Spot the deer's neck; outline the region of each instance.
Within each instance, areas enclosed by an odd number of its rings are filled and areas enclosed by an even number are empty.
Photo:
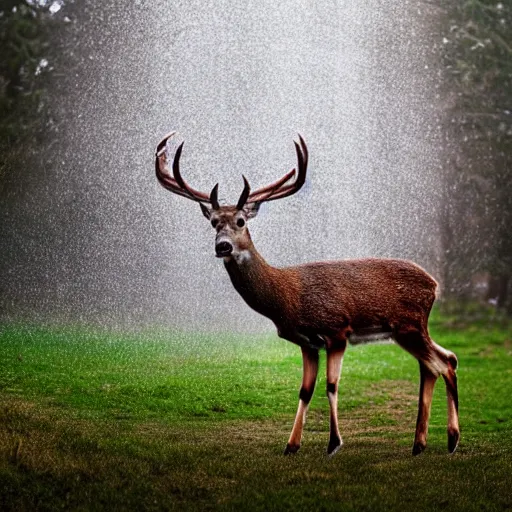
[[[275,268],[268,264],[255,248],[249,236],[249,240],[245,248],[236,256],[225,259],[224,263],[233,285],[250,307],[262,314],[274,320],[282,307],[281,303],[283,298],[282,287],[282,270]]]

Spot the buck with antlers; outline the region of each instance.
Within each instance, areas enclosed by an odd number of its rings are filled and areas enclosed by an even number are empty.
[[[157,177],[162,186],[172,192],[200,203],[201,210],[216,231],[215,244],[216,257],[222,258],[233,285],[250,307],[273,321],[279,336],[300,346],[303,360],[303,376],[295,422],[284,454],[295,453],[299,449],[308,406],[314,390],[318,369],[319,349],[324,348],[327,354],[327,394],[330,406],[330,436],[327,451],[332,456],[342,445],[337,416],[338,386],[344,353],[349,341],[392,337],[399,345],[418,359],[420,371],[419,405],[413,451],[416,456],[426,448],[428,424],[434,385],[440,374],[445,379],[448,405],[448,450],[454,452],[459,442],[458,400],[456,370],[457,360],[455,354],[442,348],[430,338],[427,325],[429,314],[435,298],[437,283],[427,272],[412,262],[396,259],[361,259],[314,263],[282,268],[271,267],[254,247],[246,222],[256,216],[261,203],[287,197],[299,191],[305,182],[309,151],[301,136],[295,146],[299,165],[276,182],[252,192],[244,176],[244,188],[236,205],[220,206],[218,199],[218,183],[209,194],[195,190],[185,182],[180,173],[179,163],[183,142],[177,149],[172,162],[172,175],[167,168],[167,142],[174,132],[165,137],[157,146],[155,167]]]

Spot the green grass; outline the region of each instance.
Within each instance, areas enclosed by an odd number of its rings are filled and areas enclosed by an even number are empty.
[[[274,336],[249,336],[164,333],[125,335],[76,329],[0,326],[0,506],[1,510],[208,510],[398,510],[503,510],[512,508],[512,331],[508,323],[488,317],[461,323],[456,315],[434,316],[430,330],[438,343],[458,353],[462,442],[453,457],[447,454],[445,393],[441,378],[434,396],[427,451],[419,457],[411,457],[416,414],[418,371],[416,360],[393,344],[350,347],[345,357],[340,390],[340,424],[345,444],[334,458],[325,457],[328,438],[328,403],[325,396],[324,357],[300,452],[292,457],[281,456],[295,415],[301,376],[300,349]]]

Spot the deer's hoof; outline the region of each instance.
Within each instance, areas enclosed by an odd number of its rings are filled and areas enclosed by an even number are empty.
[[[289,455],[297,453],[297,452],[300,448],[300,444],[298,445],[293,445],[288,443],[283,453],[285,455]]]
[[[426,447],[426,443],[420,442],[415,442],[413,446],[412,453],[415,456],[420,454],[424,451]]]
[[[460,434],[458,430],[450,430],[449,428],[448,433],[448,450],[450,454],[453,454],[456,450],[458,446],[460,437]]]
[[[331,457],[335,455],[343,445],[341,438],[330,439],[328,446],[327,451],[328,456]]]

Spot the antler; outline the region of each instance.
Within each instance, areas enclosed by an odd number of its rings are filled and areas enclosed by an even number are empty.
[[[179,166],[179,161],[184,143],[182,142],[178,147],[172,162],[172,176],[169,172],[167,165],[167,154],[166,147],[167,141],[176,133],[175,131],[166,135],[157,146],[156,150],[155,167],[157,179],[163,187],[172,192],[195,201],[210,203],[214,209],[219,209],[218,196],[218,184],[216,184],[209,195],[194,189],[185,182],[180,173]]]
[[[274,200],[289,196],[299,191],[305,183],[308,160],[308,151],[304,140],[299,133],[299,143],[294,141],[298,162],[298,173],[297,177],[293,183],[284,186],[297,172],[293,169],[280,179],[251,193],[247,181],[244,176],[244,182],[245,186],[237,205],[237,209],[242,209],[245,203],[261,202]]]
[[[183,141],[178,147],[172,162],[172,175],[167,166],[167,152],[166,147],[167,141],[177,132],[171,132],[164,137],[157,146],[155,164],[156,176],[162,186],[172,192],[195,201],[210,203],[214,209],[219,209],[218,194],[218,184],[216,184],[209,195],[193,188],[185,182],[180,173],[179,162],[183,147]],[[257,203],[283,198],[298,192],[305,183],[308,160],[308,152],[307,147],[301,135],[299,135],[299,143],[294,141],[298,162],[298,175],[293,183],[285,185],[297,172],[293,169],[280,179],[251,193],[249,184],[244,175],[244,189],[236,205],[237,209],[242,209],[246,203]]]

